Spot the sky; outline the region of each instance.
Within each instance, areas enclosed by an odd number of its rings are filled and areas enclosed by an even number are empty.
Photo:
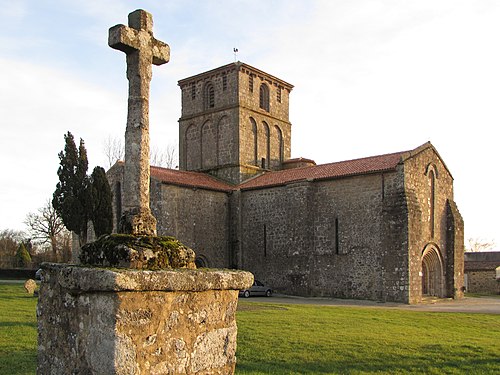
[[[107,46],[108,29],[117,24],[127,24],[127,14],[139,7],[153,14],[155,37],[171,45],[171,59],[168,64],[153,67],[150,104],[150,131],[152,147],[160,149],[178,143],[178,121],[181,109],[181,92],[176,82],[182,79],[235,61],[233,48],[238,48],[237,59],[295,85],[290,100],[290,120],[292,124],[292,157],[312,158],[319,164],[413,149],[429,141],[435,146],[454,178],[455,199],[465,222],[465,237],[500,244],[499,225],[500,200],[495,196],[499,187],[497,129],[500,122],[500,2],[493,0],[210,0],[133,1],[119,0],[52,1],[48,0],[0,0],[0,167],[0,229],[25,230],[24,219],[50,199],[57,183],[58,154],[64,147],[64,133],[69,132],[85,141],[89,159],[89,173],[95,165],[108,167],[103,145],[107,139],[124,139],[128,85],[125,73],[125,54]]]

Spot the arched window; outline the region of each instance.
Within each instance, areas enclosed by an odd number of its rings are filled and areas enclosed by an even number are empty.
[[[214,167],[217,162],[217,137],[216,128],[214,124],[209,119],[202,125],[201,132],[201,168],[207,168]]]
[[[213,84],[210,82],[206,84],[205,89],[205,109],[214,108],[215,104],[215,93]]]
[[[253,164],[257,166],[258,166],[258,141],[257,124],[255,120],[251,117],[250,118],[251,126],[252,126],[253,146]]]
[[[430,235],[432,239],[434,237],[435,227],[435,214],[436,186],[437,172],[436,168],[434,164],[429,164],[426,169],[426,174],[429,180],[429,223]]]
[[[263,124],[265,137],[266,151],[266,158],[263,160],[261,168],[269,168],[270,166],[270,129],[268,124],[264,121]]]
[[[279,154],[278,155],[278,159],[280,164],[280,166],[284,159],[284,155],[283,138],[282,132],[279,126],[275,125],[275,128],[277,136],[278,146],[278,150]]]
[[[259,96],[259,107],[269,112],[270,109],[269,104],[269,89],[267,85],[263,83],[262,83],[260,87]]]
[[[430,186],[430,203],[429,201],[430,208],[429,206],[430,212],[430,222],[431,238],[435,237],[434,236],[435,219],[434,215],[435,211],[435,177],[434,172],[432,169],[429,174]]]
[[[200,132],[198,128],[195,124],[191,124],[186,130],[184,135],[185,139],[184,144],[184,163],[186,170],[193,170],[201,168],[201,136]]]

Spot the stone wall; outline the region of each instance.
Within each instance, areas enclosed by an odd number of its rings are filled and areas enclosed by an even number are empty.
[[[382,175],[375,174],[370,176],[354,177],[328,181],[294,183],[286,186],[241,192],[241,244],[240,249],[241,267],[254,273],[256,278],[285,293],[304,295],[329,296],[351,298],[402,300],[401,293],[387,295],[385,291],[387,274],[397,272],[399,277],[404,277],[400,260],[392,260],[393,253],[400,251],[401,244],[391,245],[395,250],[381,249],[382,212],[384,205],[382,190]],[[397,266],[389,267],[388,263],[394,262]],[[390,180],[395,176],[387,175],[385,179]]]
[[[467,292],[472,293],[489,293],[500,294],[500,281],[496,279],[496,273],[494,269],[492,270],[486,270],[468,271],[466,272],[467,282]]]
[[[237,271],[164,270],[160,271],[114,270],[44,264],[37,312],[38,322],[38,374],[233,374],[235,365],[236,339],[237,330],[235,316],[237,305],[238,290],[248,287],[254,282],[250,273]]]
[[[198,258],[203,259],[204,267],[226,268],[230,267],[228,242],[229,236],[229,205],[227,193],[165,184],[152,179],[152,200],[151,209],[157,220],[157,230],[159,235],[173,236],[195,251]]]

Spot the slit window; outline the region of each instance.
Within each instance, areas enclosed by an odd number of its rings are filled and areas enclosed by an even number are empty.
[[[191,98],[193,101],[196,97],[196,88],[195,83],[192,83],[191,86]]]
[[[222,87],[223,91],[226,91],[227,89],[227,75],[224,73],[222,76]]]
[[[205,88],[205,109],[214,108],[215,104],[215,92],[212,83],[208,83]]]
[[[265,111],[269,112],[270,109],[269,104],[269,89],[267,85],[263,83],[260,87],[259,96],[259,100],[260,98],[259,104],[260,108],[265,110]]]

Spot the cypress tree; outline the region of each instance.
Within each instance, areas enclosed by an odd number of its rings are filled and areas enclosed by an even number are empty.
[[[91,211],[91,197],[87,173],[88,165],[87,154],[83,140],[81,138],[78,150],[72,134],[69,131],[65,136],[65,149],[58,154],[60,161],[60,166],[57,172],[59,179],[53,197],[52,203],[55,210],[61,217],[67,229],[75,232],[79,235],[81,244],[86,243],[87,231],[87,223],[90,217]]]
[[[30,255],[24,243],[21,243],[18,248],[16,255],[17,258],[21,267],[28,267],[32,260]]]
[[[111,234],[113,222],[112,199],[111,189],[104,170],[102,167],[96,166],[93,171],[91,177],[91,190],[92,212],[92,220],[95,234],[98,237],[105,234]]]

